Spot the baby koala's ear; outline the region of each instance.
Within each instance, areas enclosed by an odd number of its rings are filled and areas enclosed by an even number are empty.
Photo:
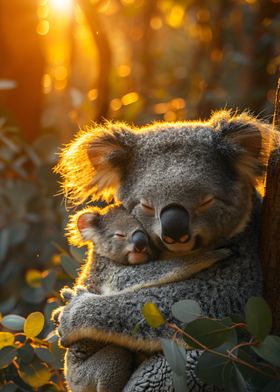
[[[79,247],[86,245],[86,242],[91,241],[101,220],[101,214],[98,208],[94,208],[90,207],[85,210],[80,211],[70,217],[69,222],[66,229],[66,233],[69,243],[72,245]]]
[[[87,212],[83,213],[78,217],[77,222],[77,227],[80,233],[83,240],[86,241],[92,240],[92,238],[94,234],[96,229],[99,225],[100,224],[101,216],[99,212],[97,211],[93,211],[95,212]]]

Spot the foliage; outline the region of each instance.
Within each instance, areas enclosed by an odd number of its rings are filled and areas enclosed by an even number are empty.
[[[61,370],[64,351],[59,346],[50,317],[52,311],[62,304],[59,295],[59,290],[76,276],[84,257],[84,251],[80,249],[67,249],[63,234],[63,229],[67,216],[61,203],[61,198],[53,195],[58,192],[56,177],[51,172],[55,157],[56,144],[52,137],[44,135],[31,146],[26,144],[21,138],[18,129],[9,125],[1,119],[0,140],[0,226],[0,265],[1,269],[0,282],[1,287],[0,318],[0,389],[8,392],[17,390],[28,391],[34,390],[51,391],[65,390]]]
[[[161,339],[161,343],[164,354],[172,370],[176,392],[183,392],[187,391],[185,376],[186,350],[198,349],[202,351],[195,369],[195,373],[202,381],[223,388],[227,391],[232,392],[236,391],[240,392],[248,390],[248,384],[252,387],[254,391],[271,391],[280,390],[280,337],[271,335],[272,319],[270,310],[264,299],[260,297],[251,297],[246,304],[244,318],[239,315],[233,315],[220,320],[203,316],[198,303],[191,300],[183,300],[173,305],[172,312],[175,319],[182,322],[179,327],[175,322],[167,324],[175,332],[172,339]],[[143,314],[148,324],[154,328],[153,320],[147,311]],[[150,306],[154,315],[156,306]]]

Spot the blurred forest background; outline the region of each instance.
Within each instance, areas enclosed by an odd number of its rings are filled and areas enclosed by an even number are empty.
[[[141,124],[156,120],[174,121],[184,119],[207,118],[212,110],[225,107],[249,109],[255,114],[271,119],[280,61],[280,0],[0,0],[0,318],[0,390],[5,392],[38,390],[45,391],[65,390],[60,370],[63,351],[58,348],[53,325],[49,322],[51,311],[61,304],[58,293],[61,287],[72,282],[84,257],[84,251],[68,247],[63,236],[68,213],[60,196],[58,180],[52,171],[60,144],[68,142],[76,131],[94,121],[99,122],[107,119],[120,120]]]

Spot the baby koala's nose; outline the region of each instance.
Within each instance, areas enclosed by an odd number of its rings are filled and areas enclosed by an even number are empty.
[[[132,235],[132,242],[134,247],[134,251],[139,252],[145,251],[149,244],[149,239],[146,233],[140,230],[136,230]]]

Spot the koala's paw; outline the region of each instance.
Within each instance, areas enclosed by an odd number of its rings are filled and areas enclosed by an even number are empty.
[[[65,303],[69,302],[76,294],[74,290],[69,288],[70,287],[65,287],[61,289],[60,294],[60,295],[62,299]]]
[[[89,293],[88,289],[84,286],[79,285],[75,287],[75,292],[77,296],[78,294],[78,296],[83,294],[85,293]]]
[[[64,307],[59,307],[57,308],[52,312],[51,317],[51,321],[53,321],[56,326],[58,326],[60,322],[60,318]]]

